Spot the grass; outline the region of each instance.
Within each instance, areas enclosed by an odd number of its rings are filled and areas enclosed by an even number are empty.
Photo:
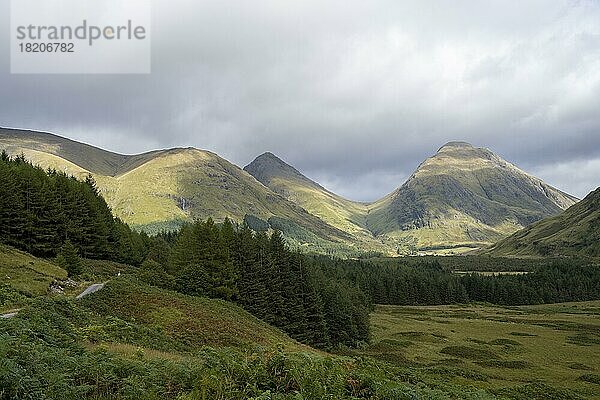
[[[600,187],[584,199],[557,216],[545,219],[534,224],[497,243],[485,253],[497,256],[571,256],[575,255],[579,256],[600,257],[600,237],[598,231],[598,225],[600,221]]]
[[[392,364],[405,365],[428,375],[432,379],[442,379],[461,385],[472,385],[512,398],[525,398],[534,388],[550,398],[600,398],[597,375],[593,372],[600,358],[600,321],[598,317],[600,310],[600,301],[569,303],[535,306],[505,307],[482,305],[410,307],[390,306],[378,306],[372,316],[373,341],[371,345],[350,354],[370,356]],[[543,398],[533,395],[529,398]]]
[[[39,296],[47,294],[48,289],[51,282],[57,279],[65,279],[67,275],[66,271],[52,263],[48,261],[37,258],[8,246],[0,245],[0,275],[2,282],[8,285],[15,290],[27,296]]]
[[[19,308],[25,305],[33,298],[47,296],[52,282],[56,281],[60,282],[67,279],[67,272],[49,260],[39,258],[5,245],[0,245],[0,277],[2,277],[2,285],[0,285],[0,312],[5,312]],[[104,282],[114,278],[120,273],[126,275],[133,273],[137,269],[131,266],[110,261],[82,259],[82,273],[69,285],[62,285],[65,294],[72,297],[82,292],[85,288],[94,283]]]
[[[493,307],[488,305],[412,307],[378,306],[372,316],[373,342],[362,349],[342,350],[335,356],[298,344],[282,332],[255,318],[234,304],[218,300],[188,296],[139,283],[121,264],[99,264],[98,276],[109,276],[123,270],[121,278],[113,277],[104,289],[78,301],[63,296],[32,299],[14,319],[0,321],[0,381],[8,394],[16,398],[45,394],[47,398],[147,399],[242,399],[253,398],[276,399],[492,399],[598,399],[599,376],[596,368],[600,347],[595,341],[599,331],[600,302],[592,302],[520,307]],[[89,263],[89,273],[97,268]]]
[[[392,367],[370,358],[334,356],[298,344],[279,331],[259,321],[232,304],[208,299],[193,298],[141,285],[127,279],[119,278],[102,290],[80,301],[60,297],[35,299],[14,318],[0,321],[0,394],[3,398],[96,399],[323,399],[439,399],[458,398],[483,400],[495,397],[478,389],[434,384],[428,385],[404,367]]]
[[[253,316],[234,304],[225,301],[200,297],[193,297],[141,284],[127,278],[112,279],[101,291],[83,299],[82,304],[100,315],[114,317],[124,321],[133,321],[161,332],[168,340],[183,344],[187,349],[198,350],[204,346],[225,347],[245,347],[254,345],[273,346],[281,344],[288,350],[313,350],[292,340],[288,336]]]

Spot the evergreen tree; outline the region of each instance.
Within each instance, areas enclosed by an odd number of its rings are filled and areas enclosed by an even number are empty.
[[[238,234],[239,246],[236,255],[235,261],[240,272],[240,276],[238,285],[239,289],[239,299],[244,308],[256,316],[265,320],[270,307],[269,298],[269,294],[266,283],[266,276],[262,268],[259,251],[258,241],[254,236],[248,225],[244,223]]]
[[[134,232],[126,225],[112,216],[110,209],[98,191],[93,180],[90,176],[83,182],[53,170],[44,170],[31,164],[21,155],[13,159],[4,152],[0,155],[0,241],[41,257],[54,257],[65,241],[70,241],[78,250],[80,255],[87,258],[106,259],[125,262],[137,265],[144,260],[150,240],[147,236]]]
[[[161,236],[155,238],[151,242],[146,256],[146,260],[150,260],[155,262],[162,266],[167,272],[173,274],[174,270],[170,262],[171,256],[171,249],[169,245]]]
[[[81,261],[78,255],[77,249],[70,241],[66,241],[61,248],[58,254],[56,259],[56,263],[61,267],[67,271],[69,277],[73,277],[79,275],[82,269],[81,265]]]

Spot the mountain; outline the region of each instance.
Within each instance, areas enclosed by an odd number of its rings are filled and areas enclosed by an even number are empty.
[[[34,163],[80,177],[92,173],[101,192],[116,215],[134,227],[148,231],[175,227],[188,220],[212,218],[219,221],[227,217],[237,221],[245,220],[256,230],[274,228],[282,230],[293,245],[320,252],[338,252],[375,251],[387,254],[408,254],[418,252],[456,252],[491,244],[541,219],[558,214],[578,200],[524,172],[487,149],[474,147],[464,142],[451,142],[440,148],[436,154],[423,162],[403,185],[382,199],[370,204],[351,201],[329,191],[271,153],[265,153],[258,157],[243,170],[212,152],[191,148],[181,148],[158,150],[136,155],[125,155],[114,153],[48,133],[0,128],[0,149],[5,149],[12,155],[23,154]]]
[[[318,245],[320,250],[351,245],[352,237],[347,233],[331,226],[294,203],[273,192],[240,168],[211,152],[192,148],[182,148],[154,151],[137,155],[125,155],[114,153],[47,133],[8,129],[0,129],[0,147],[13,155],[23,154],[34,163],[46,168],[53,168],[80,177],[92,174],[101,192],[116,215],[133,226],[151,231],[156,229],[174,227],[186,220],[212,218],[219,221],[227,217],[240,222],[245,218],[261,222],[267,227],[275,227],[283,231],[299,245]]]
[[[287,199],[296,203],[311,213],[319,217],[333,226],[353,234],[371,234],[364,226],[368,208],[366,204],[350,201],[329,191],[271,153],[267,152],[261,155],[243,169],[264,185]]]
[[[0,146],[11,154],[22,152],[29,158],[34,157],[45,163],[55,162],[61,165],[60,159],[69,161],[68,168],[74,168],[74,172],[88,171],[105,176],[117,176],[142,164],[163,152],[159,150],[138,155],[123,155],[115,153],[49,133],[43,132],[0,128]]]
[[[357,246],[363,250],[379,252],[392,255],[397,253],[397,242],[389,240],[387,236],[375,236],[367,227],[367,218],[369,211],[369,204],[355,202],[344,198],[330,191],[304,175],[295,168],[268,151],[267,152],[259,156],[243,169],[264,185],[276,193],[297,204],[301,207],[334,227],[351,234]]]
[[[424,161],[404,184],[392,193],[371,204],[353,202],[332,193],[271,153],[266,153],[258,157],[244,169],[266,186],[337,228],[351,233],[363,242],[375,247],[379,245],[402,252],[450,250],[459,251],[492,243],[538,220],[557,214],[577,201],[575,197],[568,195],[519,169],[487,149],[474,147],[466,142],[450,142],[440,148],[436,154]]]
[[[600,187],[559,215],[542,220],[500,241],[483,253],[496,256],[570,256],[577,255],[581,256],[600,257]]]
[[[435,155],[425,160],[401,187],[370,207],[366,225],[373,234],[413,240],[417,248],[434,247],[478,246],[486,242],[490,243],[543,218],[557,214],[575,203],[578,199],[548,185],[518,168],[487,149],[475,147],[465,142],[450,142],[440,148]]]

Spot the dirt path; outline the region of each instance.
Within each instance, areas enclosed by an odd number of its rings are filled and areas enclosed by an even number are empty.
[[[76,299],[80,299],[90,294],[100,290],[104,287],[105,283],[101,283],[97,284],[93,284],[88,287],[81,293],[77,296],[76,295]],[[21,309],[16,309],[4,314],[0,314],[0,319],[8,319],[13,317],[17,315],[20,310]]]

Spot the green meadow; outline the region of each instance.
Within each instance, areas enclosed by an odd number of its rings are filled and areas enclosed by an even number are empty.
[[[433,381],[443,381],[465,387],[476,387],[506,398],[560,398],[576,398],[595,399],[600,397],[600,301],[533,306],[501,307],[481,304],[437,306],[377,306],[371,318],[373,340],[369,346],[350,353],[374,358],[395,366],[404,366],[423,374]]]

